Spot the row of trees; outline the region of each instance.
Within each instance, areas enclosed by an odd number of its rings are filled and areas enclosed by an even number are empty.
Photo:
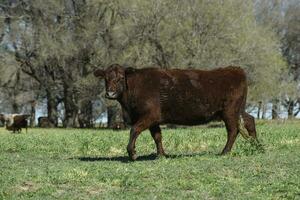
[[[257,18],[257,22],[261,25],[269,27],[274,32],[275,32],[279,40],[281,53],[286,63],[286,69],[282,73],[280,77],[280,82],[273,83],[275,87],[280,87],[280,90],[271,98],[263,99],[259,102],[263,113],[263,109],[270,101],[273,105],[272,112],[272,118],[278,118],[278,110],[281,106],[285,108],[287,112],[288,118],[293,118],[299,114],[300,110],[299,85],[300,75],[300,15],[299,11],[300,7],[300,2],[297,0],[271,0],[267,1],[259,0],[257,3],[256,14]]]
[[[99,94],[104,90],[103,82],[94,78],[92,73],[96,66],[104,68],[113,62],[137,67],[154,66],[162,68],[190,68],[209,69],[220,66],[237,65],[244,67],[248,74],[250,87],[249,96],[249,108],[262,108],[264,104],[271,103],[275,119],[280,104],[286,106],[289,111],[289,117],[299,113],[298,83],[299,79],[299,15],[297,11],[300,3],[296,1],[278,1],[274,0],[258,1],[228,0],[224,1],[194,0],[181,1],[177,0],[118,0],[114,1],[104,0],[53,0],[46,3],[41,0],[8,0],[0,2],[0,41],[1,45],[0,52],[1,102],[2,110],[9,109],[5,112],[21,112],[24,105],[30,105],[33,113],[36,102],[43,102],[46,98],[47,116],[54,125],[58,125],[58,117],[63,110],[63,127],[91,127],[96,117],[108,107],[111,120],[119,119],[117,104],[103,99]]]

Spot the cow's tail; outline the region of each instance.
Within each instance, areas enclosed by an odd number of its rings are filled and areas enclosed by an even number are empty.
[[[243,90],[243,102],[241,108],[239,117],[238,122],[238,129],[239,133],[243,136],[243,138],[247,140],[251,137],[248,131],[245,126],[245,122],[243,118],[245,111],[247,95],[247,83],[246,76],[244,73],[245,78],[245,82]]]
[[[250,137],[251,139],[251,137],[248,131],[245,127],[244,122],[242,115],[240,115],[238,122],[238,129],[239,133],[243,136],[244,139],[248,140]]]

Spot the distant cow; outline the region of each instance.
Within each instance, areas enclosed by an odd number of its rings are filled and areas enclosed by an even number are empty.
[[[50,121],[48,117],[39,117],[38,120],[38,127],[45,128],[51,128],[55,127],[53,123]]]
[[[156,144],[158,155],[165,155],[162,143],[160,124],[196,125],[206,123],[215,120],[224,120],[227,131],[227,142],[222,152],[223,155],[230,151],[239,132],[245,132],[245,128],[252,138],[256,139],[256,132],[254,118],[245,112],[245,108],[247,93],[247,85],[246,76],[244,70],[239,67],[231,66],[208,71],[200,70],[192,70],[147,68],[141,69],[125,68],[117,64],[113,64],[105,70],[98,69],[94,73],[95,76],[105,78],[106,88],[106,98],[117,100],[121,105],[126,119],[131,122],[132,127],[130,133],[130,137],[127,149],[129,156],[132,160],[136,159],[135,143],[137,138],[142,131],[149,129]]]
[[[22,129],[22,128],[26,128],[26,132],[27,132],[28,124],[28,120],[26,119],[30,117],[30,115],[17,114],[13,114],[5,115],[1,114],[0,116],[0,120],[6,124],[6,129],[10,131],[13,131],[14,134],[16,131],[20,133]]]

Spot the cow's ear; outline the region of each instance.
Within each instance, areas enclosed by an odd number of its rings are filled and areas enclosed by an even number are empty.
[[[94,71],[94,76],[97,77],[103,78],[105,75],[105,71],[101,69],[98,69]]]

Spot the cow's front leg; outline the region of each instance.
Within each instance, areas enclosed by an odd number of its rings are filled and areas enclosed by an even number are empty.
[[[151,129],[149,129],[154,140],[156,145],[157,151],[157,156],[164,156],[166,155],[163,148],[162,141],[161,130],[159,126],[160,125],[155,125],[151,127],[149,128]]]
[[[137,131],[133,126],[130,131],[130,135],[129,142],[127,146],[127,150],[129,158],[132,160],[136,160],[137,156],[136,157],[135,144],[137,138],[140,133],[141,132]]]
[[[137,138],[140,134],[143,131],[148,128],[149,128],[149,122],[145,121],[139,121],[141,122],[137,123],[131,128],[130,133],[129,142],[127,147],[127,151],[130,159],[134,161],[135,159],[136,161],[137,157],[135,149],[135,143]]]

